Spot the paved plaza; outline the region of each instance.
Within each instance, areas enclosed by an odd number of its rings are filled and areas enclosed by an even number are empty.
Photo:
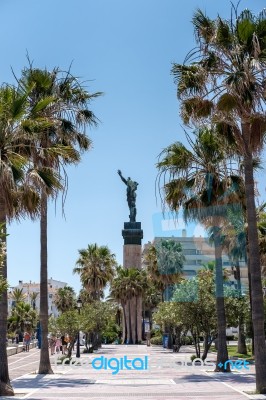
[[[254,365],[245,371],[237,371],[225,374],[214,373],[212,368],[205,366],[191,366],[190,361],[187,367],[181,366],[181,361],[189,360],[194,351],[192,347],[183,347],[179,353],[174,353],[161,347],[148,347],[144,345],[133,345],[129,346],[117,345],[106,345],[93,354],[81,354],[81,366],[53,365],[54,374],[45,376],[36,374],[39,357],[39,349],[33,349],[28,354],[22,353],[9,357],[10,374],[15,392],[15,399],[29,399],[33,400],[48,399],[90,399],[101,400],[136,399],[171,400],[175,399],[192,400],[202,399],[223,400],[266,399],[266,395],[254,395],[255,388]],[[141,370],[131,370],[125,369],[119,370],[99,369],[102,360],[113,358],[124,359],[125,355],[129,361],[135,358],[148,361],[147,369]],[[216,356],[210,353],[209,358],[214,361]],[[91,362],[97,357],[98,361],[94,363],[95,369]],[[140,367],[140,361],[136,365]]]

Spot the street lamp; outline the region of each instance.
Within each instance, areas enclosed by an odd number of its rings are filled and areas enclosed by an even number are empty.
[[[80,333],[78,329],[77,345],[76,357],[79,358],[80,358]],[[79,296],[77,302],[77,306],[79,314],[80,316],[80,310],[82,306],[82,301]]]

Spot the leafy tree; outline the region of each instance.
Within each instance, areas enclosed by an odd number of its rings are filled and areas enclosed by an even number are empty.
[[[66,311],[56,318],[52,317],[49,320],[49,330],[52,334],[56,335],[60,334],[61,335],[69,334],[70,339],[69,345],[67,349],[68,353],[66,357],[71,358],[72,353],[77,335],[81,327],[81,317],[76,310],[70,310]]]
[[[252,313],[255,343],[256,371],[256,388],[259,393],[266,393],[266,349],[264,329],[264,316],[259,247],[256,217],[254,175],[254,159],[263,147],[264,137],[266,127],[265,110],[265,83],[266,61],[265,55],[266,45],[266,13],[263,9],[257,16],[247,9],[238,14],[237,9],[233,6],[231,20],[222,19],[219,15],[216,19],[211,19],[200,10],[195,11],[192,21],[197,44],[197,48],[190,52],[186,59],[186,64],[174,64],[172,70],[177,86],[177,95],[181,102],[181,114],[185,123],[201,123],[206,120],[217,123],[222,137],[232,136],[237,144],[239,153],[243,158],[247,213],[252,299]]]
[[[157,311],[153,314],[153,319],[155,323],[161,326],[161,328],[164,332],[167,331],[171,336],[169,345],[172,346],[172,338],[174,343],[177,347],[178,352],[181,346],[183,338],[186,336],[187,330],[186,326],[181,318],[179,311],[180,305],[175,302],[169,301],[167,302],[163,302],[158,305]]]
[[[102,341],[102,336],[104,331],[105,333],[109,325],[110,327],[110,323],[114,321],[115,316],[116,312],[115,308],[108,302],[94,301],[93,303],[85,305],[81,311],[81,323],[80,328],[85,334],[85,344],[88,351],[88,343],[91,343],[91,350],[97,349]]]

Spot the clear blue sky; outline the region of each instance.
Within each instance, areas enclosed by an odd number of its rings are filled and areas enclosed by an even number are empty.
[[[69,169],[69,188],[65,208],[66,220],[62,217],[59,200],[56,213],[52,203],[49,210],[49,277],[65,281],[78,290],[80,279],[72,274],[79,248],[85,248],[87,244],[96,242],[100,245],[108,245],[117,256],[117,260],[122,264],[122,250],[123,242],[121,234],[123,222],[128,220],[128,210],[126,200],[126,188],[117,175],[117,169],[121,169],[123,174],[139,182],[137,197],[137,220],[142,222],[145,243],[156,235],[152,220],[155,214],[161,211],[160,204],[155,198],[156,160],[162,149],[176,140],[184,140],[173,81],[170,71],[172,62],[183,62],[185,55],[194,45],[191,21],[193,12],[198,6],[214,17],[218,12],[224,17],[230,17],[230,2],[226,0],[50,0],[43,1],[29,0],[1,0],[0,51],[0,77],[2,82],[13,82],[11,66],[18,76],[26,63],[26,51],[36,66],[52,68],[56,65],[66,70],[73,61],[72,72],[86,82],[90,91],[102,91],[106,94],[92,103],[92,109],[101,121],[98,128],[89,132],[93,142],[93,149],[84,156],[81,165]],[[23,220],[20,224],[12,223],[9,229],[8,246],[8,267],[10,284],[15,285],[19,280],[39,282],[39,223]],[[265,2],[261,0],[250,1],[242,0],[241,9],[248,7],[257,12],[265,6]],[[265,194],[264,185],[260,190]]]

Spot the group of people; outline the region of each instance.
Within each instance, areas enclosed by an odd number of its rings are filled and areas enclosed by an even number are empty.
[[[59,354],[58,353],[62,352],[62,354],[66,354],[66,351],[71,341],[72,340],[70,336],[66,334],[60,337],[59,336],[51,335],[49,339],[49,343],[50,351],[51,355],[54,355],[55,353]]]

